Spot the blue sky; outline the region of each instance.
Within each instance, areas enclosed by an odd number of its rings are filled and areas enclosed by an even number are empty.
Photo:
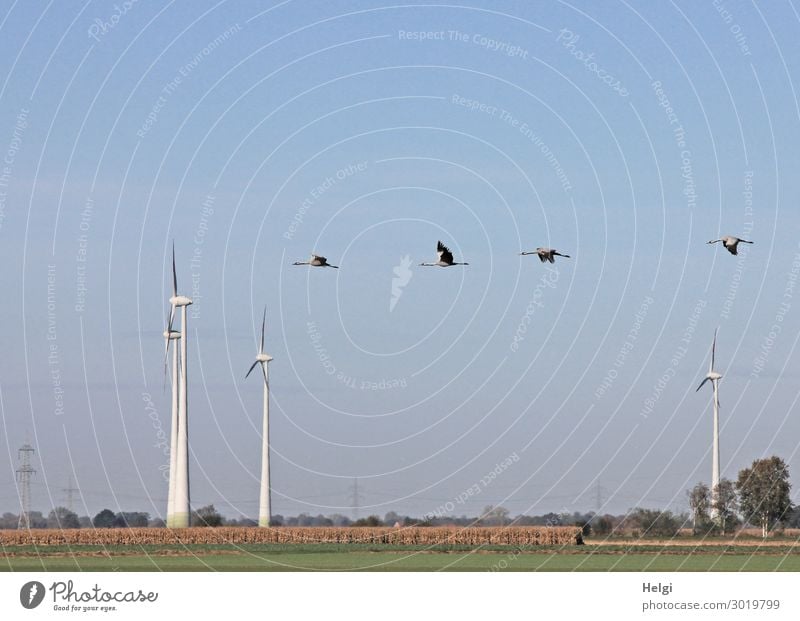
[[[697,393],[714,329],[719,327],[723,475],[731,478],[757,458],[778,453],[799,473],[797,416],[798,242],[798,15],[791,3],[510,2],[404,5],[375,2],[153,3],[140,0],[122,12],[112,3],[6,3],[0,23],[0,146],[4,155],[0,220],[2,303],[0,384],[6,464],[0,508],[16,511],[16,449],[28,435],[37,450],[34,507],[59,505],[70,474],[82,492],[78,512],[93,514],[103,507],[164,513],[166,498],[160,430],[169,428],[169,392],[164,390],[162,358],[170,244],[175,240],[180,290],[195,299],[190,318],[190,432],[193,505],[212,503],[229,515],[256,515],[260,466],[260,384],[243,378],[253,356],[261,310],[266,304],[271,368],[274,512],[351,513],[348,488],[358,476],[363,514],[395,510],[419,515],[453,503],[453,513],[474,514],[487,504],[502,504],[515,513],[594,509],[599,484],[606,512],[641,506],[683,508],[686,488],[710,477],[711,391]],[[439,238],[470,266],[445,269],[416,266],[433,260]],[[706,242],[726,233],[756,241],[736,257]],[[413,273],[391,309],[393,269],[408,255]],[[518,252],[548,245],[572,256],[549,266]],[[313,250],[328,257],[339,271],[289,266]],[[484,487],[482,479],[512,454],[520,458]],[[477,483],[482,491],[463,504],[455,500]]]

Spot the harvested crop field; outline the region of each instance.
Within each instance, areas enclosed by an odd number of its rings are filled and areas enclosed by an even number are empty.
[[[759,539],[745,537],[724,539],[681,537],[673,539],[590,538],[581,546],[580,530],[575,528],[497,528],[416,528],[398,529],[376,528],[259,528],[131,529],[20,531],[0,532],[0,571],[488,571],[800,571],[800,544],[792,538]]]
[[[328,527],[306,528],[281,527],[277,528],[212,528],[156,529],[152,528],[9,530],[0,532],[0,546],[96,545],[235,544],[272,544],[313,543],[411,545],[515,545],[519,546],[542,545],[576,545],[582,542],[580,527],[470,527],[466,528],[444,527],[439,528],[413,527],[404,528],[364,527]]]

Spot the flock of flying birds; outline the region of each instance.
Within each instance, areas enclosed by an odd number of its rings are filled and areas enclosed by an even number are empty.
[[[465,262],[455,262],[452,252],[444,245],[442,241],[438,241],[437,245],[438,261],[431,263],[420,262],[419,266],[432,266],[447,267],[459,265],[470,265]],[[533,251],[523,251],[519,255],[537,255],[542,263],[546,262],[554,263],[556,256],[570,259],[570,255],[562,254],[555,249],[540,247]],[[724,236],[719,239],[709,241],[708,244],[721,243],[733,255],[738,255],[738,243],[745,243],[751,244],[754,242],[731,236]],[[338,266],[329,264],[327,258],[312,253],[309,261],[297,261],[292,265],[306,265],[316,267],[329,267],[338,269]]]

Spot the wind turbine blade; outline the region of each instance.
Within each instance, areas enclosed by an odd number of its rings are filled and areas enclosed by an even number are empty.
[[[173,241],[172,256],[172,277],[173,275],[172,290],[173,298],[177,296],[177,281],[175,259],[175,252],[174,243]],[[175,307],[172,303],[168,319],[167,328],[168,333],[171,333],[174,320]],[[167,339],[167,344],[166,348],[168,352],[169,344],[169,339]]]
[[[716,343],[717,333],[717,329],[715,329],[714,339],[712,344],[711,361],[710,365],[710,369],[712,372],[715,366],[715,353]]]
[[[266,306],[265,306],[263,315],[262,319],[262,323],[261,336],[259,353],[263,353],[264,349],[265,322],[266,312]]]
[[[262,363],[262,371],[264,379],[265,384],[268,388],[269,387],[268,382],[268,380],[266,368],[266,363]]]
[[[700,384],[696,390],[696,392],[700,390],[704,384],[708,381],[709,378],[707,376]]]
[[[168,336],[165,340],[166,340],[166,349],[164,363],[164,371],[163,390],[165,393],[166,389],[166,385],[168,376],[168,362],[169,344],[169,340]]]
[[[257,359],[252,365],[248,371],[245,377],[245,379],[247,379],[252,371],[256,366],[259,362]]]
[[[175,307],[176,306],[172,305],[171,306],[169,314],[167,330],[171,333],[173,330],[173,326],[175,314]]]
[[[174,242],[173,240],[172,255],[172,264],[173,286],[173,297],[177,296],[177,281],[176,270],[175,251]]]
[[[165,356],[164,360],[165,366],[165,375],[166,373],[166,369],[169,350],[169,344],[170,340],[169,338],[171,323],[171,314],[168,310],[167,323],[167,337],[165,337]]]

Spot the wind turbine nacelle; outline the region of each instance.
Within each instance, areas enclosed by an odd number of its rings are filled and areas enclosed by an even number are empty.
[[[723,377],[720,373],[714,372],[709,372],[707,376],[708,379],[714,381],[721,379]]]
[[[273,359],[270,355],[262,353],[261,353],[257,355],[256,360],[259,362],[265,362],[267,363],[273,360]]]
[[[173,331],[165,331],[163,332],[163,336],[168,339],[173,340],[181,338],[181,333],[178,331]]]
[[[178,295],[179,296],[174,296],[170,298],[170,302],[173,306],[177,307],[181,307],[190,305],[193,303],[192,299],[186,296]]]

